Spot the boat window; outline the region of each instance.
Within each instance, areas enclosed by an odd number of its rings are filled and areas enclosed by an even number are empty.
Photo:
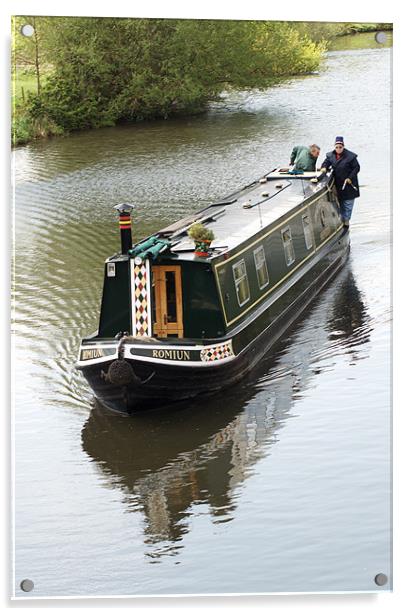
[[[232,266],[235,283],[236,290],[239,306],[243,306],[250,298],[250,294],[248,281],[245,262],[246,261],[242,260]]]
[[[324,207],[321,207],[320,212],[320,218],[321,224],[323,228],[326,228],[327,224],[326,216],[326,212]]]
[[[254,252],[254,258],[259,287],[261,289],[267,286],[269,282],[268,270],[267,269],[266,260],[263,246],[259,246]]]
[[[155,325],[157,322],[156,298],[157,294],[156,289],[156,273],[154,269],[151,270],[152,293],[151,297],[152,307],[153,321]]]
[[[282,233],[282,238],[284,249],[286,262],[289,267],[295,260],[295,255],[290,227],[286,227],[288,228],[283,229],[281,233]]]
[[[327,197],[329,202],[334,203],[337,201],[337,197],[334,183],[331,188],[328,187]]]
[[[166,271],[165,276],[166,295],[167,317],[167,323],[177,323],[177,307],[176,292],[176,288],[175,271]]]
[[[309,215],[304,215],[302,218],[303,223],[303,227],[305,239],[306,248],[309,250],[313,245],[312,233]]]

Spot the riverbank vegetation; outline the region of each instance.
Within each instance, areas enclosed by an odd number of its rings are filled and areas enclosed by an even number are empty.
[[[325,42],[327,46],[336,38],[356,34],[368,32],[387,31],[393,29],[393,23],[365,23],[331,22],[294,22],[293,25],[301,34],[307,36],[314,42]]]
[[[32,17],[14,17],[13,28],[13,115],[12,135],[13,144],[25,143],[33,139],[77,130],[94,128],[182,114],[189,115],[201,112],[226,89],[265,88],[288,76],[304,74],[318,70],[329,39],[343,33],[349,24],[201,20]],[[21,27],[28,23],[34,27],[34,33],[29,38],[21,35]],[[350,24],[350,26],[374,26],[378,24]]]

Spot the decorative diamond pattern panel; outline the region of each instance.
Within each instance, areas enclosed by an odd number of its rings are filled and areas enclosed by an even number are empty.
[[[232,341],[227,341],[227,342],[216,346],[204,348],[201,352],[201,360],[204,362],[208,362],[220,360],[229,357],[234,356],[232,345]]]
[[[149,270],[145,262],[144,264],[134,266],[134,291],[135,313],[135,336],[139,337],[151,335],[151,325],[149,301]]]

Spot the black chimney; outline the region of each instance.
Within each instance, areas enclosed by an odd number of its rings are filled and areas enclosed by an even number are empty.
[[[122,203],[113,207],[119,212],[119,222],[121,241],[121,253],[125,255],[128,254],[128,250],[130,250],[132,246],[131,213],[135,206],[127,203]]]

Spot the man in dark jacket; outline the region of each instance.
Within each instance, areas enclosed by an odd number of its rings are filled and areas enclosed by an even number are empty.
[[[321,171],[325,172],[332,166],[335,180],[335,184],[341,210],[341,215],[344,225],[348,227],[351,216],[355,198],[360,196],[358,180],[358,174],[360,167],[356,154],[348,150],[344,146],[344,141],[343,137],[339,136],[335,138],[335,149],[331,152],[327,153],[326,157],[321,166]]]

